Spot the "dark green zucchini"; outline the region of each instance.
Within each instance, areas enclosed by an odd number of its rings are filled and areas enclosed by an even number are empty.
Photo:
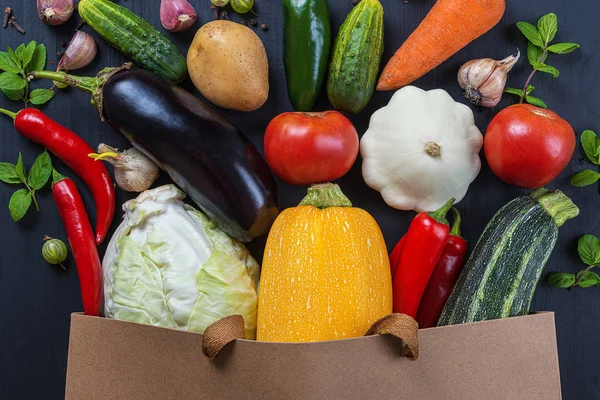
[[[81,0],[78,5],[78,11],[82,19],[106,41],[141,67],[173,82],[180,82],[187,77],[187,70],[186,59],[172,42],[152,25],[126,8],[107,0]]]
[[[496,214],[488,224],[469,258],[445,307],[438,322],[438,326],[472,322],[516,316],[528,314],[532,298],[541,274],[558,238],[558,228],[568,220],[579,215],[579,210],[566,195],[559,191],[549,191],[543,188],[535,191],[528,196],[519,197],[506,205]]]

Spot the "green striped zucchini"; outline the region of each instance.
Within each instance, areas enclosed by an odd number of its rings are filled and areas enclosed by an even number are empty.
[[[141,67],[173,82],[180,82],[187,77],[186,59],[172,42],[153,26],[143,19],[126,8],[107,0],[80,0],[78,7],[78,11],[82,19],[106,41]]]
[[[528,196],[519,197],[506,205],[496,214],[488,224],[469,258],[445,307],[438,322],[438,326],[472,322],[516,316],[528,314],[532,298],[541,274],[558,238],[558,229],[563,223],[579,214],[579,210],[566,195],[559,191],[549,191],[543,188],[533,192]]]
[[[379,0],[362,0],[350,13],[341,27],[335,42],[332,59],[330,65],[327,91],[330,102],[336,109],[355,114],[361,111],[369,102],[374,92],[383,51],[383,20],[384,12]]]

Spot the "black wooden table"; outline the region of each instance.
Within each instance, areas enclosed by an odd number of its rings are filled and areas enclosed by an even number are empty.
[[[6,206],[14,188],[5,184],[0,186],[0,399],[61,399],[64,395],[70,313],[82,309],[75,265],[70,261],[66,272],[46,264],[40,255],[44,234],[64,238],[65,233],[48,189],[39,192],[41,213],[31,212],[18,224],[11,220]],[[585,129],[600,130],[599,82],[600,56],[600,29],[597,0],[508,0],[507,13],[497,27],[416,83],[422,89],[444,88],[457,100],[463,101],[455,78],[459,66],[467,60],[484,57],[503,58],[519,49],[526,51],[526,42],[514,25],[519,20],[534,22],[543,14],[554,11],[559,17],[558,41],[573,41],[581,44],[581,49],[570,55],[552,56],[549,62],[562,72],[558,80],[541,73],[534,78],[536,93],[555,111],[570,122],[578,134]],[[600,399],[599,337],[600,323],[599,288],[567,291],[550,288],[544,275],[535,296],[532,309],[555,311],[564,399]],[[268,23],[269,31],[254,28],[266,46],[269,58],[271,93],[268,101],[260,110],[249,113],[225,112],[262,149],[263,132],[270,119],[281,112],[291,110],[287,97],[282,59],[282,1],[256,0],[260,23]],[[571,164],[548,188],[559,188],[572,197],[582,211],[580,218],[566,224],[546,270],[578,271],[583,268],[577,257],[576,244],[578,237],[585,233],[600,234],[599,221],[600,194],[596,186],[576,190],[569,185],[570,176],[582,168],[583,153],[579,145]],[[460,205],[464,221],[463,233],[473,246],[491,217],[503,204],[526,192],[501,183],[484,163],[481,173]],[[97,113],[89,104],[88,95],[65,89],[43,110],[52,118],[76,131],[94,146],[101,141],[123,148],[127,143],[107,125],[100,122]],[[12,6],[18,20],[27,32],[23,36],[14,29],[0,30],[0,49],[33,40],[47,45],[49,60],[56,61],[55,51],[61,51],[60,40],[69,40],[78,21],[78,17],[59,27],[48,27],[38,20],[34,0],[1,0],[0,7]],[[351,171],[339,183],[355,205],[370,211],[379,222],[390,248],[405,231],[414,213],[398,211],[386,206],[378,193],[368,188],[362,179],[359,160]],[[385,10],[385,62],[430,9],[434,0],[381,0]],[[15,162],[19,151],[23,152],[25,163],[28,167],[42,149],[17,134],[8,118],[0,119],[0,161]],[[199,12],[199,20],[193,28],[181,34],[168,34],[185,52],[198,26],[212,19],[209,0],[190,0]],[[99,38],[99,55],[90,66],[78,72],[91,75],[105,66],[118,66],[125,60]],[[120,0],[123,4],[159,27],[159,0]],[[367,108],[353,120],[360,134],[366,130],[371,113],[386,104],[392,93],[377,93]],[[329,0],[332,23],[335,32],[352,7],[352,0]],[[281,207],[293,206],[300,200],[306,189],[279,184]],[[531,69],[524,59],[509,76],[509,86],[521,86]],[[60,170],[76,178],[93,220],[95,212],[89,191],[66,167],[55,161]],[[496,110],[474,110],[479,128],[484,132],[488,123]],[[0,95],[0,107],[17,111],[21,105]],[[260,261],[264,239],[250,244],[254,255]],[[324,94],[316,106],[319,110],[331,108]],[[515,99],[506,95],[500,107],[508,106]],[[129,197],[118,191],[118,205]],[[243,17],[231,13],[232,20],[241,21]],[[112,229],[119,224],[119,212]]]

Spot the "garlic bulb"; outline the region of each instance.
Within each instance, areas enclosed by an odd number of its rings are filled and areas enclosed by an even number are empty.
[[[40,19],[45,23],[49,25],[59,25],[67,21],[72,16],[74,9],[73,0],[37,0],[37,8]]]
[[[92,36],[82,31],[77,31],[70,42],[62,58],[61,58],[57,67],[57,71],[69,71],[82,68],[90,64],[97,54],[97,46]]]
[[[458,81],[461,88],[465,90],[465,97],[469,99],[473,104],[489,108],[494,107],[499,103],[503,93],[507,78],[508,73],[520,58],[520,50],[516,56],[510,56],[498,61],[488,58],[472,60],[464,64],[460,69],[458,75]]]
[[[160,20],[164,28],[172,32],[179,32],[187,29],[193,25],[197,17],[196,9],[186,0],[161,0],[160,11]]]
[[[102,143],[98,147],[98,153],[93,153],[88,156],[98,161],[103,160],[108,162],[115,167],[114,172],[116,184],[122,189],[129,192],[142,192],[150,188],[159,175],[159,167],[145,155],[137,149],[133,148],[120,152],[115,148]]]

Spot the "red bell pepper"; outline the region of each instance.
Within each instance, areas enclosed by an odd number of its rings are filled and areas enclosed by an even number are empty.
[[[421,212],[413,220],[405,237],[399,261],[393,281],[393,307],[394,313],[403,313],[416,319],[419,305],[424,292],[432,274],[445,247],[450,230],[449,226],[445,218],[455,199],[450,199],[445,205],[435,212]]]
[[[428,328],[436,326],[442,311],[455,285],[467,259],[468,247],[468,243],[460,234],[460,226],[461,220],[459,212],[453,207],[452,209],[455,215],[455,220],[443,252],[440,258],[424,293],[418,310],[417,319],[420,328]]]

